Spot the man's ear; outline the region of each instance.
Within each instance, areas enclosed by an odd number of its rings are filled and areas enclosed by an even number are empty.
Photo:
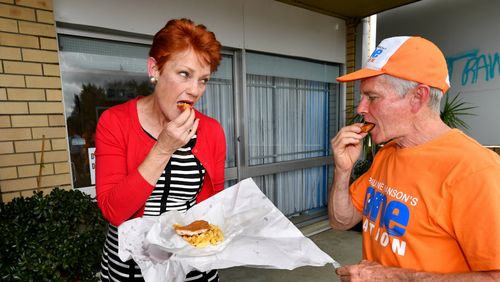
[[[427,106],[430,98],[430,88],[428,85],[420,84],[414,89],[411,94],[411,98],[410,102],[411,106],[411,110],[414,114],[415,113],[421,110],[422,108]]]
[[[156,61],[153,57],[149,57],[147,62],[148,72],[149,77],[153,77],[158,78],[159,74],[157,66],[157,62]]]

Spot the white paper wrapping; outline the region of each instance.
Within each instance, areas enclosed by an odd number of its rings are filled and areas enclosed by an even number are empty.
[[[205,271],[240,266],[281,269],[292,269],[302,266],[323,266],[330,263],[337,268],[339,264],[315,245],[312,241],[303,235],[272,203],[261,191],[252,179],[245,179],[189,209],[185,214],[174,211],[167,212],[158,217],[139,218],[128,221],[119,226],[119,256],[124,261],[133,258],[139,266],[146,281],[184,281],[185,275],[193,270]],[[200,218],[220,227],[224,234],[225,240],[218,245],[201,248],[192,247],[174,232],[172,224],[184,225]]]

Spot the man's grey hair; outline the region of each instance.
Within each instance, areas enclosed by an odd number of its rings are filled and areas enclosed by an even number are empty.
[[[404,97],[408,91],[418,86],[419,83],[412,81],[403,79],[386,74],[381,75],[386,79],[402,97]],[[434,87],[430,87],[430,99],[428,105],[432,110],[438,113],[440,112],[440,104],[443,94],[442,90],[438,89]]]

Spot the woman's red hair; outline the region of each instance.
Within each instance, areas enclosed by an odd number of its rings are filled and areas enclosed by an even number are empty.
[[[195,25],[193,21],[184,18],[180,19],[175,19],[168,21],[166,25],[155,34],[151,48],[148,55],[156,60],[158,69],[160,73],[164,65],[173,55],[191,48],[204,60],[204,62],[210,65],[211,73],[216,71],[221,59],[220,51],[221,45],[217,40],[214,33],[210,31],[202,24]]]

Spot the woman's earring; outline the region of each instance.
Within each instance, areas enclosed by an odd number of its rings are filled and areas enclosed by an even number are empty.
[[[150,82],[154,85],[157,83],[158,79],[154,76],[150,76],[149,78]]]

